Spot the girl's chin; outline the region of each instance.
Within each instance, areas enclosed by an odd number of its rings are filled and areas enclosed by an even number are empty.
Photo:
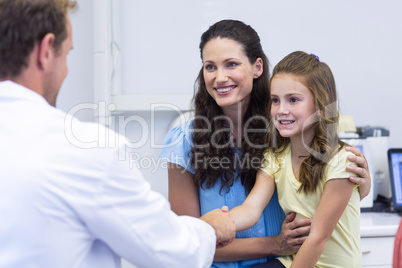
[[[294,133],[288,130],[285,130],[281,129],[283,130],[278,130],[279,133],[282,137],[287,138],[291,137]]]

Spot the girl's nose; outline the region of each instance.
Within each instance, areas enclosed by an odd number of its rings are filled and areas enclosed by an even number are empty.
[[[285,115],[289,113],[289,111],[287,105],[282,102],[279,105],[278,110],[278,114],[281,115]]]

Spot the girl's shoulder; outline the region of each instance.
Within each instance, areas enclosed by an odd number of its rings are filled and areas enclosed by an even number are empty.
[[[277,150],[271,149],[267,149],[265,153],[264,154],[264,161],[261,168],[264,172],[271,175],[275,174],[278,170],[282,168],[286,165],[286,161],[287,157],[290,153],[290,145],[288,145],[284,147]]]
[[[291,151],[290,143],[280,148],[275,149],[271,148],[268,148],[264,153],[264,157],[266,161],[271,161],[275,159],[279,160],[287,156]]]
[[[346,170],[346,166],[351,165],[357,165],[353,162],[351,162],[346,158],[350,155],[353,155],[353,153],[346,151],[345,147],[343,147],[332,157],[327,166],[325,173],[326,180],[328,180],[334,178],[347,178],[355,174]]]
[[[345,146],[344,146],[336,152],[329,162],[329,165],[338,165],[353,164],[353,162],[351,162],[346,158],[350,155],[355,155],[351,152],[347,151],[346,150]]]

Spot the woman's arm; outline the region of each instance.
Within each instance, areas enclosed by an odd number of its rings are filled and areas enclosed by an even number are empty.
[[[179,215],[187,215],[195,217],[200,217],[200,209],[198,192],[192,178],[192,174],[181,166],[172,163],[168,163],[168,198],[171,205],[172,211]]]
[[[346,167],[347,171],[354,172],[357,176],[353,176],[349,177],[351,181],[359,185],[359,189],[360,201],[369,194],[371,187],[371,178],[367,161],[361,151],[355,147],[351,146],[347,146],[345,150],[352,152],[356,156],[348,156],[348,160],[357,164],[357,166],[353,166],[349,165]]]
[[[168,163],[169,185],[169,200],[171,204],[171,209],[178,215],[189,215],[194,217],[198,217],[210,224],[215,229],[217,237],[217,247],[222,247],[227,245],[228,241],[235,240],[233,226],[228,225],[226,227],[224,221],[214,221],[221,219],[216,217],[220,214],[216,214],[215,210],[208,213],[200,217],[200,213],[198,197],[198,193],[192,181],[191,174],[183,168],[175,164]],[[226,237],[229,233],[233,234],[230,240],[223,240],[219,237]],[[222,213],[221,211],[217,210],[218,212]]]
[[[303,268],[314,267],[323,251],[327,242],[344,211],[351,197],[353,190],[355,184],[345,178],[346,179],[333,179],[326,182],[321,199],[314,215],[312,222],[310,234],[299,250],[291,266],[292,267],[298,267]]]

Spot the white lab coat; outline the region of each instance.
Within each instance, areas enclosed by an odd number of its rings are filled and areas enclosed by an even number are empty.
[[[215,233],[212,227],[197,218],[175,215],[164,197],[153,191],[137,169],[129,163],[129,149],[119,141],[124,139],[100,125],[93,123],[83,123],[50,106],[41,95],[12,82],[6,81],[0,83],[0,267],[75,268],[120,267],[120,256],[140,267],[210,267],[215,250]],[[107,140],[103,138],[105,132],[116,139]]]

